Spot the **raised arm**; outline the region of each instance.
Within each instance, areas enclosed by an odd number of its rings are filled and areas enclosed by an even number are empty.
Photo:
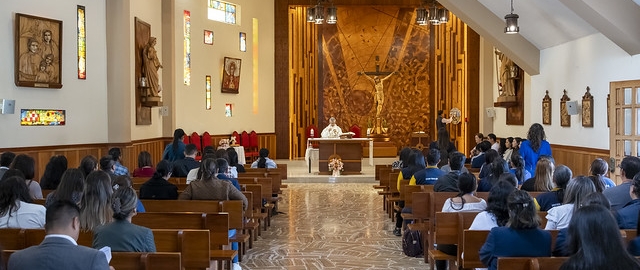
[[[380,80],[383,81],[387,79],[396,73],[398,71],[393,71],[393,72],[382,79]]]
[[[375,80],[368,75],[363,71],[360,71],[356,74],[360,75],[364,75],[365,77],[366,78],[371,81],[374,82],[375,85]]]

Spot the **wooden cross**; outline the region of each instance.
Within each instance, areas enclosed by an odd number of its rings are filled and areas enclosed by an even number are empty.
[[[381,76],[385,76],[390,74],[393,72],[384,72],[380,71],[379,56],[377,56],[375,57],[376,61],[376,65],[375,63],[376,70],[374,71],[368,71],[362,72],[367,75]]]

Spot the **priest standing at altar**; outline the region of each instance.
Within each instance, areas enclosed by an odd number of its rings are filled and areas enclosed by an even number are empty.
[[[324,129],[321,134],[322,138],[339,138],[342,133],[342,129],[338,126],[336,124],[336,119],[332,116],[329,120],[330,124],[325,128]]]

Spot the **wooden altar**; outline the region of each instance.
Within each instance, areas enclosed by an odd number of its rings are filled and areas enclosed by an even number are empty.
[[[328,160],[330,156],[337,155],[342,159],[344,171],[341,174],[360,174],[362,168],[363,144],[367,142],[371,144],[371,139],[367,138],[337,139],[317,138],[319,139],[309,139],[309,141],[318,142],[319,146],[318,162],[319,166],[318,170],[320,174],[331,174],[328,168]],[[370,152],[370,163],[372,163],[372,156]]]

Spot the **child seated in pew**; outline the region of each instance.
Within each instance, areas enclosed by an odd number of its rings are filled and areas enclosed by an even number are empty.
[[[470,230],[490,230],[495,227],[501,227],[506,225],[509,219],[509,215],[507,205],[507,198],[516,188],[513,182],[506,181],[500,181],[491,188],[488,197],[486,210],[479,213],[474,220],[469,229]]]
[[[113,211],[113,222],[107,224],[99,227],[94,231],[92,247],[99,249],[108,246],[115,252],[156,252],[156,250],[153,233],[150,229],[140,226],[131,223],[132,217],[137,214],[136,205],[138,201],[135,190],[130,187],[120,187],[113,193],[111,207]]]
[[[498,227],[491,229],[486,241],[479,253],[481,261],[491,270],[497,270],[497,265],[498,257],[547,257],[551,256],[551,234],[547,231],[538,228],[540,224],[540,219],[538,215],[532,197],[525,191],[517,190],[508,196],[507,200],[509,212],[509,221],[505,227]]]
[[[457,197],[449,198],[445,201],[441,212],[478,212],[486,210],[487,205],[484,199],[476,197],[474,194],[477,188],[477,181],[475,175],[468,173],[462,173],[458,178],[458,188],[460,191]],[[449,255],[457,255],[457,245],[444,245],[438,244],[437,249]],[[435,264],[437,270],[447,270],[447,260],[437,260]]]
[[[559,230],[556,239],[555,246],[553,250],[553,255],[560,257],[566,257],[570,255],[567,245],[568,228],[564,228]],[[594,192],[585,196],[580,202],[579,208],[590,205],[598,205],[603,207],[609,210],[611,209],[610,203],[606,197],[602,193],[598,192]]]
[[[561,270],[606,269],[640,269],[640,261],[629,254],[625,248],[616,222],[613,216],[609,210],[602,206],[596,205],[590,205],[579,208],[574,214],[569,225],[569,241],[568,248],[571,255],[567,261],[560,268]]]

